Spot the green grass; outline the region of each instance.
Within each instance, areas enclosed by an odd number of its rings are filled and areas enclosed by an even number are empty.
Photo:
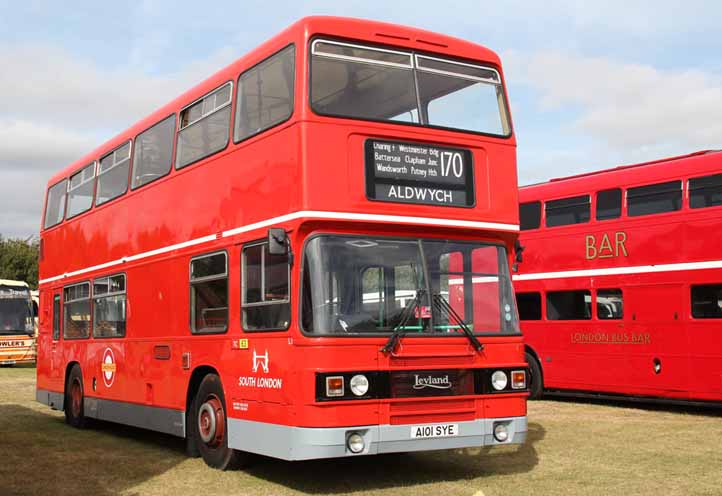
[[[693,494],[722,495],[722,411],[634,408],[628,406],[548,401],[532,402],[529,409],[530,433],[526,446],[395,455],[290,463],[260,457],[245,471],[221,472],[207,468],[201,460],[185,458],[182,439],[112,424],[96,422],[87,430],[74,430],[64,424],[62,415],[34,401],[34,368],[0,368],[0,492],[3,496],[32,494],[157,495],[171,494],[232,495],[342,494],[357,493],[380,495],[451,495],[486,496],[511,494],[598,495],[684,495]]]

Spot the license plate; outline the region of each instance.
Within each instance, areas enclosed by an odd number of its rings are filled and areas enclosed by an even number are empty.
[[[428,425],[411,426],[411,439],[424,438],[452,437],[460,435],[459,434],[458,424],[426,424]]]

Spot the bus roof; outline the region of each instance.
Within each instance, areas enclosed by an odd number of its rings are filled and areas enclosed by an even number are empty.
[[[670,175],[679,175],[678,162],[684,160],[699,158],[703,160],[721,153],[721,150],[702,150],[687,154],[659,159],[635,164],[622,165],[607,169],[589,172],[563,177],[550,179],[549,181],[527,185],[520,187],[520,202],[550,198],[558,193],[565,194],[580,191],[597,191],[609,188],[623,186],[638,178],[642,178],[647,182],[652,182],[663,179]],[[715,167],[719,168],[719,162]]]
[[[156,110],[130,127],[83,156],[53,176],[48,182],[48,187],[53,185],[136,136],[161,120],[201,97],[227,81],[236,79],[241,72],[259,62],[292,42],[319,34],[358,40],[379,44],[385,44],[422,51],[452,53],[460,57],[477,60],[482,60],[497,66],[501,73],[501,64],[498,55],[488,48],[461,39],[411,27],[363,19],[328,16],[310,16],[301,19],[182,94]]]
[[[22,281],[12,280],[0,279],[0,286],[20,286],[22,287],[29,288],[29,286],[26,282]]]

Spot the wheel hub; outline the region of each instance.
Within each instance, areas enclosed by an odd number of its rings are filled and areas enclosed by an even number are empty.
[[[198,430],[201,440],[209,446],[214,447],[220,445],[224,438],[225,420],[222,404],[217,396],[211,394],[200,407],[198,413]]]

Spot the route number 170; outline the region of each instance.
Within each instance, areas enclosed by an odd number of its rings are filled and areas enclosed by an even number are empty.
[[[441,153],[441,175],[444,177],[448,177],[450,172],[457,178],[461,178],[463,174],[463,158],[461,153],[445,151]]]

